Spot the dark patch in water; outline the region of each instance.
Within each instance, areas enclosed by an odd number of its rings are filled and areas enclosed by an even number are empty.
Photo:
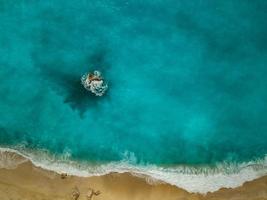
[[[197,19],[199,20],[198,22],[195,18],[194,20],[190,15],[183,12],[178,12],[176,18],[176,25],[179,31],[184,31],[186,35],[204,44],[203,48],[204,46],[206,53],[210,60],[212,54],[214,59],[218,60],[218,59],[222,60],[222,58],[226,58],[232,60],[232,61],[237,60],[243,55],[240,48],[242,44],[241,43],[238,37],[234,34],[226,33],[222,33],[214,31],[213,32],[205,27],[203,27],[201,23],[201,19]],[[224,38],[221,34],[228,34],[229,37]]]
[[[88,62],[88,70],[91,71],[98,69],[97,70],[101,71],[101,73],[106,74],[109,69],[110,71],[110,64],[107,60],[108,54],[107,50],[104,48],[98,48],[90,55],[86,61],[87,64]]]
[[[11,128],[0,126],[0,143],[6,145],[15,144],[17,141],[22,142],[25,144],[29,144],[27,145],[29,146],[35,143],[28,137],[30,135],[26,132],[21,131],[19,130],[15,130],[17,129],[13,127]]]
[[[238,62],[242,61],[244,57],[254,55],[256,51],[262,52],[266,52],[266,29],[264,25],[263,19],[265,15],[263,9],[262,9],[257,13],[258,17],[255,17],[246,15],[246,11],[241,9],[240,13],[236,13],[235,15],[226,15],[217,10],[216,15],[222,17],[220,21],[216,21],[210,20],[205,23],[210,23],[210,26],[206,26],[203,21],[208,20],[201,16],[198,18],[194,18],[190,12],[188,13],[181,11],[176,13],[176,26],[179,32],[183,32],[188,37],[199,42],[203,45],[205,54],[208,60],[213,59],[216,61]],[[239,18],[243,18],[246,17],[247,24],[240,26]],[[254,26],[261,31],[255,31],[253,28]],[[243,30],[242,34],[239,33]],[[243,48],[246,47],[251,47],[249,48]]]
[[[44,64],[39,55],[33,55],[33,60],[35,61],[35,65],[41,70],[41,74],[47,83],[62,96],[64,97],[64,102],[70,105],[73,110],[78,110],[82,118],[84,114],[87,110],[93,107],[97,107],[98,103],[104,99],[108,99],[108,93],[101,97],[98,97],[88,91],[82,86],[81,81],[81,76],[86,73],[97,69],[105,76],[106,72],[108,68],[105,66],[110,66],[106,59],[106,50],[99,49],[94,52],[84,61],[77,62],[76,66],[70,66],[70,64],[65,62],[63,59],[61,60],[57,58],[57,62],[49,63]]]

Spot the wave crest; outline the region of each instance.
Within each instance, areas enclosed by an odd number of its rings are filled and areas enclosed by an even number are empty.
[[[35,151],[27,149],[20,149],[0,148],[0,168],[13,168],[29,159],[35,166],[48,170],[54,171],[58,173],[68,173],[68,174],[82,177],[99,176],[111,173],[123,173],[128,172],[135,176],[141,177],[145,178],[148,183],[153,184],[163,182],[182,188],[190,192],[202,193],[213,192],[222,188],[234,188],[240,186],[245,182],[267,175],[267,155],[264,159],[238,164],[220,163],[215,167],[203,166],[199,167],[183,166],[176,166],[162,167],[154,165],[137,165],[133,164],[132,160],[128,160],[126,159],[119,162],[113,162],[95,165],[84,162],[71,161],[69,152],[61,156],[50,155],[48,151]]]
[[[10,169],[14,169],[15,168],[19,165],[23,163],[28,161],[28,159],[21,155],[17,153],[18,152],[11,149],[2,149],[1,147],[0,152],[0,168]]]

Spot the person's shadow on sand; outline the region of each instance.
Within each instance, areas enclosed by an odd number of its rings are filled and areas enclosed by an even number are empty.
[[[86,196],[86,199],[88,200],[92,200],[94,196],[97,196],[101,194],[101,192],[99,190],[95,191],[94,189],[90,188],[89,189],[89,190]],[[78,200],[80,196],[80,192],[77,186],[75,186],[72,191],[71,198],[73,200]]]
[[[73,189],[71,196],[71,199],[74,200],[78,200],[78,199],[80,196],[80,192],[77,186],[76,185]]]
[[[99,190],[95,191],[94,189],[90,188],[89,189],[89,190],[86,196],[86,199],[88,200],[92,200],[93,198],[93,196],[97,196],[101,194],[101,192]]]

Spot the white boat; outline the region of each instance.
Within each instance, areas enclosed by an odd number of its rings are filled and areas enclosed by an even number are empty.
[[[103,96],[106,91],[108,88],[107,82],[106,84],[103,79],[100,72],[99,71],[95,71],[92,73],[88,73],[82,76],[81,78],[81,82],[85,89],[91,92],[97,96]]]

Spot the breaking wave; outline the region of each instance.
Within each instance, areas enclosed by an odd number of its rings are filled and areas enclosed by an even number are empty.
[[[68,174],[82,177],[97,176],[105,175],[111,173],[123,173],[128,172],[135,176],[141,177],[145,178],[148,183],[153,184],[164,182],[184,189],[189,192],[204,193],[217,191],[221,188],[234,188],[240,186],[245,182],[253,180],[263,176],[267,175],[267,156],[263,159],[255,160],[250,162],[246,162],[238,164],[221,163],[216,165],[216,167],[202,166],[195,167],[191,166],[170,166],[166,167],[153,165],[134,165],[135,160],[134,155],[126,156],[125,159],[118,162],[113,162],[94,165],[89,163],[70,160],[71,155],[67,153],[61,156],[52,155],[46,151],[38,151],[26,149],[8,148],[0,148],[0,168],[15,168],[19,165],[27,161],[31,161],[36,166],[48,170],[54,171],[58,173],[68,173]]]

